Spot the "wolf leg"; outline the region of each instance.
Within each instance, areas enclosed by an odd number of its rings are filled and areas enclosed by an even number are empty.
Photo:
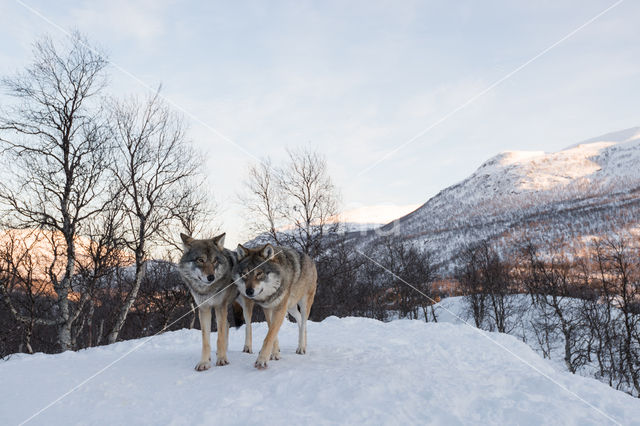
[[[198,308],[200,324],[202,335],[202,349],[200,362],[196,365],[195,369],[198,371],[203,371],[209,369],[211,366],[211,350],[210,343],[211,321],[211,307],[201,307]]]
[[[281,358],[280,352],[279,341],[277,335],[276,335],[270,357],[270,360],[280,360]],[[264,310],[266,321],[267,319],[267,323],[271,328],[271,321],[273,313],[273,310]]]
[[[223,304],[220,306],[216,306],[215,311],[217,327],[217,349],[216,353],[217,357],[216,364],[218,366],[223,366],[229,364],[227,357],[228,333],[227,310],[227,306]]]
[[[306,354],[306,328],[307,316],[306,299],[304,296],[298,303],[296,307],[299,311],[296,319],[298,322],[299,334],[299,338],[298,347],[296,351],[297,354]]]
[[[281,355],[278,338],[276,336],[276,339],[275,339],[272,351],[270,358],[272,360],[279,360],[281,359]]]
[[[263,369],[267,367],[267,363],[274,348],[274,344],[277,339],[278,332],[282,324],[287,311],[286,307],[286,303],[282,303],[282,304],[269,312],[270,321],[269,322],[269,329],[264,341],[258,357],[255,363],[256,368]]]
[[[305,301],[306,309],[306,318],[308,319],[310,315],[310,311],[314,301],[316,291],[316,287],[314,286],[312,290],[306,296],[306,303]]]
[[[294,306],[294,307],[287,310],[287,311],[295,320],[299,327],[299,325],[301,322],[301,315],[299,310],[297,306]]]
[[[304,327],[305,323],[304,316],[305,309],[301,305],[302,300],[295,306],[291,308],[287,311],[296,321],[299,331],[299,340],[298,347],[295,352],[299,354],[304,354]]]
[[[252,313],[254,305],[254,301],[244,298],[243,296],[239,296],[241,307],[242,305],[244,319],[245,323],[245,341],[243,351],[247,353],[252,353],[252,323],[251,325],[252,317]]]

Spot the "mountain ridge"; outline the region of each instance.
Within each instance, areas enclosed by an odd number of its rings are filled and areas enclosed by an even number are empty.
[[[395,231],[405,241],[422,246],[433,253],[438,263],[444,264],[455,258],[460,249],[486,239],[505,239],[524,234],[545,240],[559,238],[564,234],[572,237],[607,234],[622,229],[637,230],[640,211],[640,126],[609,133],[573,145],[557,152],[529,151],[504,151],[486,160],[467,178],[440,191],[415,211],[379,228],[385,234]],[[367,236],[369,241],[376,239],[376,231]]]

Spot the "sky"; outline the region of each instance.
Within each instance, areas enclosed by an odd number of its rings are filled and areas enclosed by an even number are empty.
[[[609,132],[640,125],[640,2],[607,0],[557,1],[266,1],[204,2],[99,0],[79,1],[1,0],[0,5],[0,76],[25,68],[31,56],[31,44],[43,33],[62,38],[63,30],[78,29],[110,56],[110,90],[117,95],[142,94],[162,84],[162,94],[189,120],[191,141],[206,154],[207,183],[215,195],[221,228],[227,231],[229,246],[247,239],[238,197],[248,165],[268,156],[277,162],[285,158],[287,147],[311,146],[326,156],[331,176],[340,191],[344,211],[374,205],[415,206],[472,173],[484,161],[503,150],[559,150],[579,141]]]

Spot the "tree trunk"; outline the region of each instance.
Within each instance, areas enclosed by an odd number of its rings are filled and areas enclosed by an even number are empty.
[[[101,319],[100,322],[97,334],[95,341],[95,345],[98,346],[101,344],[103,336],[104,328],[104,319]]]
[[[136,298],[141,285],[141,283],[145,273],[145,261],[141,259],[143,257],[136,252],[136,271],[134,284],[123,305],[120,310],[115,324],[108,336],[108,344],[114,343],[117,341],[119,334],[126,320],[128,314]]]
[[[57,294],[57,304],[59,311],[58,338],[58,343],[62,351],[73,350],[72,343],[71,329],[73,321],[69,308],[69,295],[73,289],[71,283],[75,270],[75,243],[73,240],[73,232],[65,222],[66,258],[66,263],[65,274],[63,278],[55,289]]]

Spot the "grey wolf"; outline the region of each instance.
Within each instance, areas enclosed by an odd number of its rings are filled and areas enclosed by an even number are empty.
[[[290,248],[278,247],[267,244],[260,248],[250,249],[239,244],[236,251],[238,262],[233,269],[234,282],[240,293],[263,308],[268,325],[268,331],[255,364],[258,369],[266,368],[268,359],[280,360],[280,351],[277,335],[287,313],[296,319],[300,331],[296,353],[305,355],[307,343],[307,322],[316,291],[317,283],[317,271],[314,263],[309,256]]]
[[[232,282],[232,270],[237,261],[235,253],[224,248],[225,233],[211,239],[198,240],[184,234],[180,234],[184,247],[183,254],[177,267],[183,279],[190,291],[198,308],[199,317],[202,334],[202,347],[201,358],[195,368],[198,372],[211,368],[211,348],[210,344],[211,322],[211,310],[215,310],[217,330],[216,366],[223,366],[229,363],[227,358],[228,332],[227,312],[230,303],[239,304],[242,308],[243,319],[246,324],[245,344],[243,351],[251,354],[251,321],[253,302],[239,295],[238,289]],[[236,305],[233,312],[237,315],[239,311]]]

